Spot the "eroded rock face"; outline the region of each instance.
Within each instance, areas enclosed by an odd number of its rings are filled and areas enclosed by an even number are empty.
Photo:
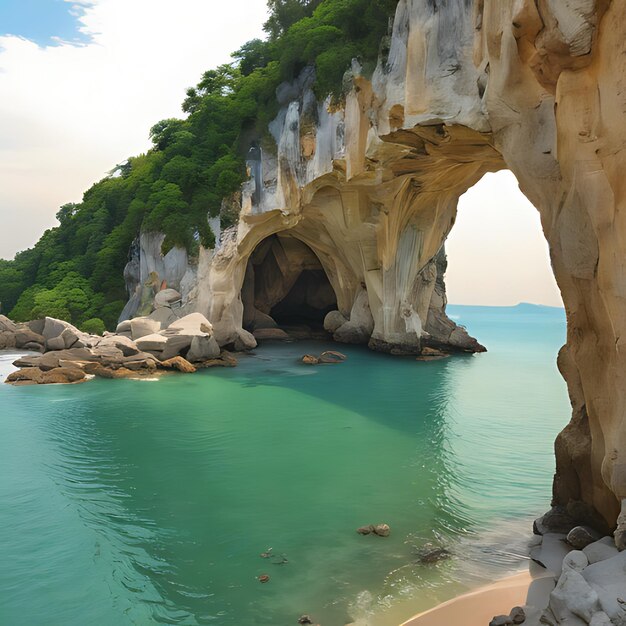
[[[197,310],[213,322],[216,341],[222,346],[253,347],[256,340],[244,330],[242,291],[249,262],[264,241],[278,234],[302,242],[313,252],[333,288],[339,313],[349,322],[356,301],[364,291],[372,318],[369,344],[377,349],[409,351],[428,345],[476,351],[480,346],[445,316],[444,257],[441,249],[455,221],[458,198],[487,172],[508,168],[514,172],[524,193],[539,211],[556,277],[567,309],[568,339],[558,361],[572,400],[573,418],[556,443],[557,468],[553,501],[578,523],[614,529],[622,500],[626,497],[626,306],[626,215],[625,160],[626,62],[626,4],[615,0],[399,0],[388,57],[381,60],[371,80],[363,76],[356,62],[352,70],[353,88],[340,110],[314,101],[310,71],[279,90],[280,114],[269,128],[276,140],[276,152],[256,155],[250,183],[244,188],[239,226],[224,233],[216,250],[200,250],[192,287],[185,283],[182,265],[175,263],[180,290],[187,310]],[[154,261],[150,267],[136,263],[137,285],[161,262],[152,242],[141,243]]]

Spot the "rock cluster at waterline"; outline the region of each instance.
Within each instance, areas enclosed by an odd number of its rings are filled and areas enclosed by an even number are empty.
[[[237,361],[226,352],[222,352],[214,339],[211,325],[201,314],[195,313],[173,321],[159,322],[149,318],[137,318],[121,327],[118,334],[107,334],[103,337],[83,333],[67,322],[51,318],[18,325],[0,315],[0,335],[4,348],[15,348],[44,353],[21,357],[13,363],[19,370],[9,375],[6,382],[14,384],[54,384],[83,382],[93,376],[108,378],[128,378],[152,376],[159,370],[174,370],[185,373],[193,373],[200,367],[233,366]]]
[[[543,570],[543,575],[535,579],[530,589],[529,596],[535,602],[523,609],[524,621],[518,621],[523,613],[516,609],[508,616],[497,616],[492,623],[504,626],[521,623],[530,626],[556,626],[560,624],[575,626],[626,626],[626,552],[616,549],[614,537],[608,536],[599,539],[591,528],[575,527],[567,533],[546,532],[543,536],[537,536],[534,546],[531,550],[531,558]]]

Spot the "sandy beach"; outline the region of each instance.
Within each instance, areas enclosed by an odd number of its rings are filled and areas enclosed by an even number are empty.
[[[537,582],[541,578],[534,578],[528,570],[506,578],[453,599],[425,612],[415,616],[402,624],[402,626],[450,626],[454,624],[463,624],[463,626],[487,626],[494,616],[509,613],[514,606],[521,606],[526,605],[532,584]]]

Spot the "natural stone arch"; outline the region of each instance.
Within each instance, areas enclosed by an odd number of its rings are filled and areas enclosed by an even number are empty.
[[[522,191],[539,211],[555,274],[567,312],[568,338],[558,363],[567,381],[574,419],[558,439],[554,503],[576,520],[614,528],[621,505],[626,516],[626,331],[626,186],[626,125],[621,122],[626,105],[622,84],[626,84],[625,2],[599,0],[583,3],[539,2],[532,0],[399,0],[389,53],[369,81],[353,66],[353,86],[342,109],[333,111],[320,102],[315,154],[301,149],[298,98],[288,104],[273,164],[276,179],[267,182],[268,197],[256,214],[246,202],[237,233],[215,254],[204,251],[199,270],[201,284],[196,305],[213,320],[221,343],[243,335],[240,295],[247,258],[259,241],[278,230],[305,228],[306,212],[320,188],[332,186],[341,197],[342,215],[365,226],[370,215],[367,253],[361,265],[374,321],[374,347],[385,349],[411,344],[418,324],[428,332],[428,320],[437,304],[438,254],[453,222],[457,198],[486,172],[506,167],[514,173]],[[626,544],[626,520],[618,536],[618,543]],[[410,330],[401,326],[408,319],[415,321]],[[453,329],[445,341],[454,346]],[[348,221],[348,245],[354,221]]]

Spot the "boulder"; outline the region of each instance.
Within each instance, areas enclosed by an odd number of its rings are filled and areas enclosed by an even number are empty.
[[[38,352],[43,353],[45,350],[44,346],[41,344],[33,342],[30,342],[23,345],[22,349],[30,351]]]
[[[514,625],[518,625],[523,624],[526,620],[526,613],[522,607],[515,607],[510,611],[510,616],[511,620]]]
[[[71,384],[85,381],[86,377],[85,372],[78,368],[71,368],[59,367],[59,368],[43,373],[43,379],[41,384]]]
[[[573,616],[581,619],[584,623],[588,624],[595,613],[601,610],[598,594],[588,583],[580,572],[569,569],[564,569],[554,590],[550,595],[549,607],[559,622],[569,623],[568,620]]]
[[[548,533],[543,536],[542,543],[531,549],[530,554],[531,559],[554,574],[556,577],[560,576],[563,566],[564,559],[570,551],[568,544],[565,541],[565,535],[554,533]]]
[[[121,322],[117,325],[116,332],[116,334],[132,334],[132,322],[129,318],[129,320],[125,320]]]
[[[220,356],[220,348],[215,338],[212,336],[202,337],[204,336],[195,336],[192,340],[190,348],[187,354],[187,360],[193,363],[205,361],[216,358]]]
[[[582,576],[598,595],[601,605],[597,610],[602,610],[617,624],[622,625],[626,623],[626,574],[626,550],[609,559],[590,565],[583,571]]]
[[[154,304],[156,309],[163,307],[170,307],[174,303],[179,301],[183,298],[180,293],[174,289],[169,288],[163,289],[156,294],[154,298]]]
[[[373,533],[374,531],[374,526],[372,525],[366,525],[368,526],[363,526],[358,528],[356,532],[361,535],[368,535]]]
[[[16,324],[11,320],[7,317],[3,315],[0,315],[0,332],[8,332],[15,333],[18,328]]]
[[[40,369],[36,367],[27,367],[13,372],[7,376],[6,381],[8,383],[16,383],[29,382],[35,384],[40,384],[43,379],[44,372]]]
[[[37,367],[22,369],[12,373],[8,376],[6,382],[9,383],[49,384],[69,384],[84,381],[86,377],[84,372],[78,368],[58,368],[48,371],[44,371]]]
[[[332,334],[348,321],[339,311],[330,311],[326,316],[324,320],[324,329]]]
[[[49,317],[44,318],[44,326],[41,334],[47,342],[54,338],[60,337],[65,329],[72,329],[76,334],[80,334],[79,330],[71,324],[65,321]],[[54,348],[57,349],[64,349],[62,348]]]
[[[31,330],[26,324],[17,328],[15,332],[15,343],[17,348],[24,348],[28,344],[36,344],[42,347],[45,343],[45,338],[41,335]]]
[[[510,626],[514,623],[509,615],[499,615],[501,616],[496,616],[489,622],[489,626]]]
[[[565,557],[563,561],[562,568],[563,571],[567,570],[571,570],[581,572],[590,564],[584,552],[575,550],[568,553]]]
[[[361,289],[355,299],[350,315],[350,322],[361,329],[369,338],[374,330],[374,320],[370,308],[368,295],[366,289]]]
[[[213,335],[213,325],[200,313],[195,312],[185,316],[172,323],[168,329],[181,331],[184,334],[190,335],[205,334]]]
[[[222,352],[219,358],[214,359],[194,364],[198,368],[225,367],[236,367],[238,363],[237,359],[231,354],[227,352]]]
[[[193,336],[181,333],[179,331],[168,329],[158,334],[166,339],[166,343],[159,357],[162,360],[167,360],[175,356],[187,353],[191,345],[193,338]]]
[[[179,371],[183,373],[194,373],[198,370],[188,361],[182,357],[177,356],[170,359],[161,362],[159,366],[164,369],[174,369]]]
[[[154,333],[143,336],[136,340],[136,344],[140,351],[155,352],[163,352],[168,342],[168,338],[158,333]]]
[[[138,372],[142,371],[153,372],[157,369],[157,365],[158,361],[151,355],[147,353],[142,353],[143,357],[141,358],[137,355],[124,360],[122,364],[122,367],[131,371]]]
[[[605,560],[617,555],[619,552],[612,537],[605,537],[583,548],[583,551],[587,557],[590,564]]]
[[[250,333],[244,330],[239,330],[236,338],[234,342],[234,347],[236,351],[245,351],[253,349],[257,347],[257,342],[254,336]]]
[[[45,345],[46,350],[53,351],[58,351],[66,349],[65,341],[61,335],[51,338],[47,340]]]
[[[567,534],[567,541],[571,546],[577,550],[581,550],[592,543],[593,543],[601,538],[600,534],[590,527],[584,526],[576,526]]]
[[[104,338],[99,342],[98,347],[99,348],[111,346],[121,351],[124,357],[132,356],[138,354],[140,351],[135,342],[125,335],[112,335]]]
[[[254,338],[258,341],[267,340],[276,340],[280,341],[289,340],[290,336],[283,330],[279,328],[260,328],[254,330],[253,334]]]
[[[303,364],[316,365],[320,362],[319,358],[313,355],[308,355],[308,354],[303,356],[301,360]]]
[[[274,319],[270,316],[257,309],[254,312],[254,318],[252,323],[254,330],[260,329],[271,328],[276,328],[277,324]]]
[[[554,507],[541,517],[534,521],[533,532],[536,534],[543,535],[547,533],[561,533],[566,535],[577,525],[574,519],[561,507]]]
[[[16,347],[16,336],[14,332],[8,331],[0,331],[0,350],[8,349],[12,349]]]
[[[99,361],[98,357],[89,349],[85,348],[73,348],[68,350],[63,350],[51,352],[41,355],[30,355],[21,357],[14,362],[13,365],[20,368],[29,367],[37,367],[45,371],[58,368],[60,360],[80,362]]]
[[[373,530],[374,534],[375,534],[381,537],[388,537],[390,534],[390,529],[389,525],[385,524],[378,524],[376,525],[375,525]]]
[[[134,371],[124,367],[116,369],[111,369],[95,363],[88,373],[101,378],[112,379],[117,379],[136,378],[140,376],[140,372]]]
[[[359,325],[351,321],[344,324],[334,332],[333,337],[334,341],[340,343],[360,345],[361,344],[367,344],[370,338],[370,334]]]
[[[171,324],[179,319],[177,315],[173,312],[171,308],[167,307],[159,307],[152,312],[147,318],[159,323],[161,329],[167,329]]]
[[[124,359],[124,353],[114,345],[108,344],[98,344],[92,351],[96,358],[105,365],[113,365],[120,364]]]
[[[40,318],[42,319],[33,320],[26,322],[26,326],[32,331],[39,335],[43,335],[43,330],[45,326],[45,318]]]
[[[65,328],[59,337],[63,342],[63,349],[68,349],[74,347],[79,341],[79,335],[83,334],[75,331],[70,328]],[[84,347],[84,343],[80,345],[75,347]]]
[[[139,317],[131,320],[131,338],[135,341],[144,337],[157,333],[161,330],[161,326],[160,322],[144,317]]]

